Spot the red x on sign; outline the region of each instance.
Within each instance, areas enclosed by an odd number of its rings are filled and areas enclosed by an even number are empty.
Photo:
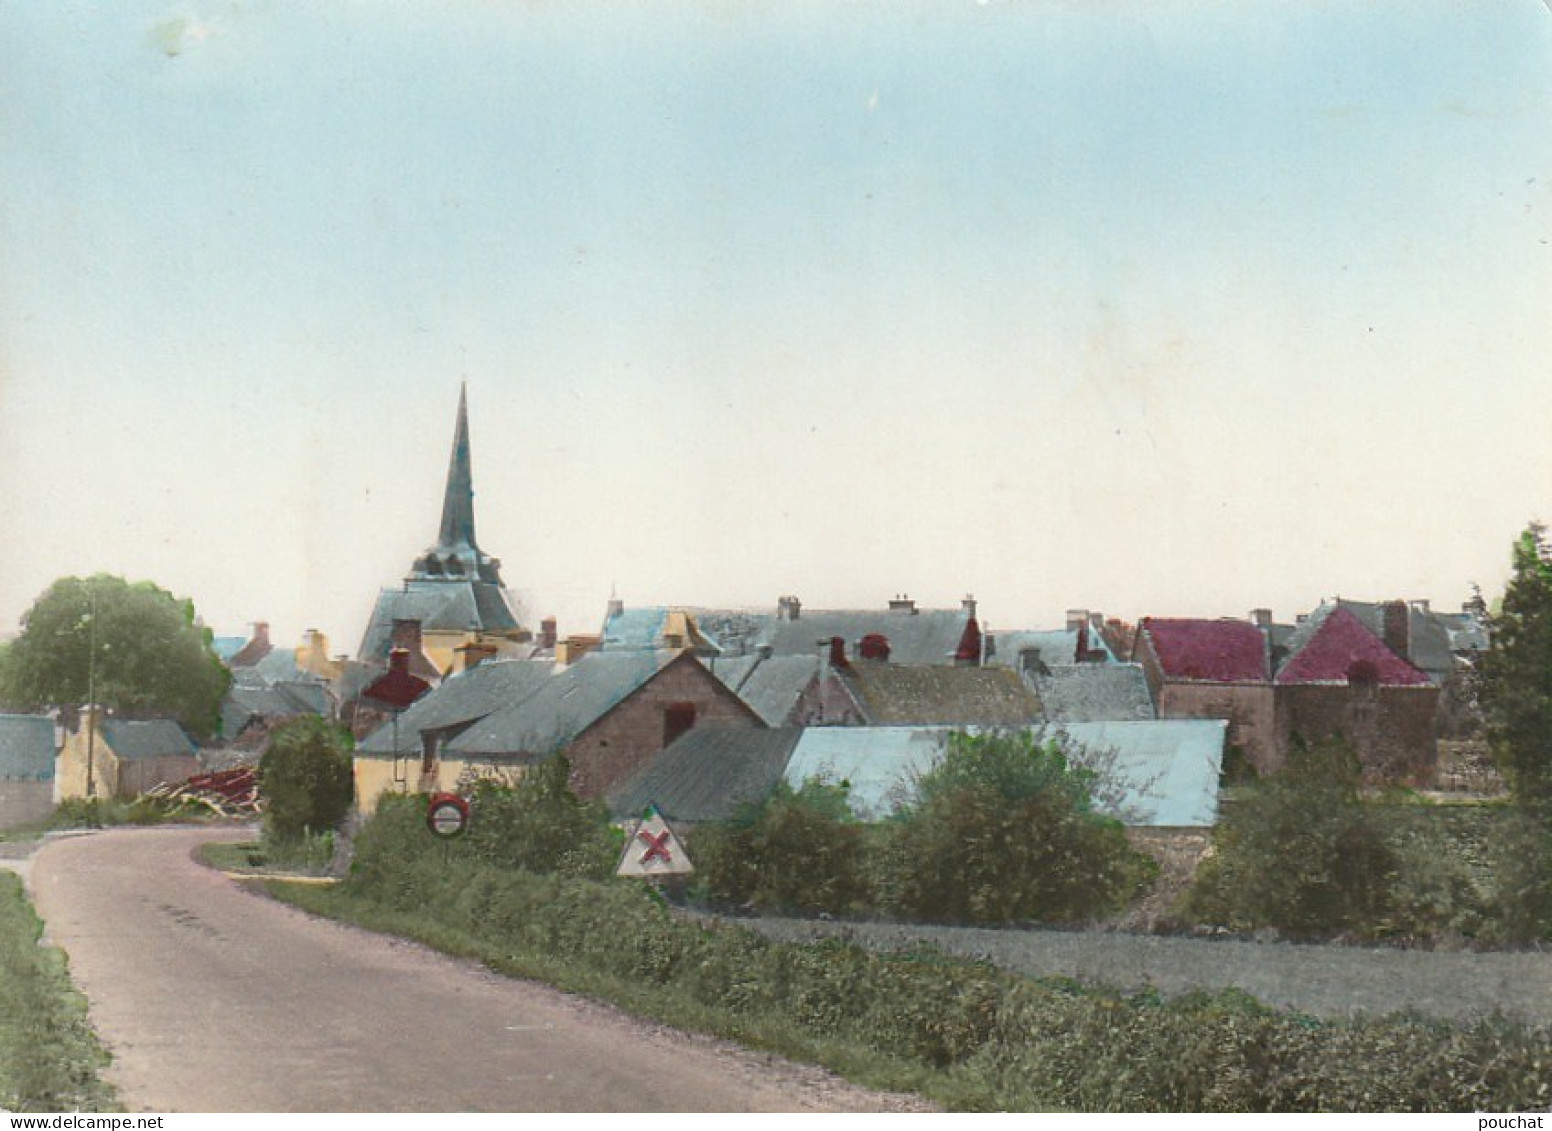
[[[670,833],[666,828],[660,833],[654,836],[649,830],[642,828],[637,835],[648,847],[641,857],[640,863],[645,864],[649,863],[654,859],[660,859],[666,864],[671,862],[671,855],[669,847]]]

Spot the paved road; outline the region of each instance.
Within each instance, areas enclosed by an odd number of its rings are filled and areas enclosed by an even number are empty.
[[[50,942],[68,952],[74,978],[91,1003],[91,1020],[115,1058],[108,1074],[127,1109],[158,1112],[336,1111],[889,1111],[916,1106],[913,1101],[871,1093],[809,1068],[641,1023],[612,1010],[435,954],[419,946],[320,920],[256,895],[193,861],[190,853],[204,840],[238,838],[231,830],[127,829],[50,842],[36,853],[29,878]]]

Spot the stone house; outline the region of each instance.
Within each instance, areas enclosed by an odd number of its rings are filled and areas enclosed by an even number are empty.
[[[1132,659],[1141,665],[1159,719],[1222,719],[1229,722],[1227,742],[1260,773],[1271,773],[1282,764],[1281,750],[1267,636],[1256,624],[1243,620],[1145,617],[1137,627]]]
[[[1285,755],[1297,738],[1311,743],[1339,735],[1352,745],[1367,780],[1430,784],[1437,765],[1436,718],[1440,693],[1439,685],[1369,628],[1351,609],[1338,605],[1323,605],[1301,625],[1290,642],[1288,661],[1275,676],[1279,741]]]
[[[516,770],[563,751],[572,762],[572,789],[583,798],[601,798],[611,786],[649,762],[684,733],[704,724],[757,728],[766,726],[758,714],[707,669],[692,652],[592,652],[557,673],[528,695],[479,720],[444,745],[445,757],[497,771]]]
[[[179,783],[201,771],[197,747],[179,723],[172,719],[130,720],[108,717],[102,707],[82,710],[75,730],[67,730],[57,763],[58,797],[63,800],[93,796],[131,799],[161,783]]]

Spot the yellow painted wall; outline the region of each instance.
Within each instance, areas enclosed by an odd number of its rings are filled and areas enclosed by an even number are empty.
[[[87,774],[89,747],[89,733],[93,724],[90,720],[85,720],[75,733],[67,733],[56,766],[59,800],[67,800],[87,797]],[[118,761],[99,734],[90,752],[96,797],[113,797],[118,785]]]
[[[438,759],[431,774],[423,774],[420,754],[416,753],[398,763],[398,773],[404,780],[397,780],[394,759],[382,756],[357,755],[353,761],[356,804],[362,815],[370,815],[375,811],[383,795],[390,793],[415,793],[452,792],[476,779],[489,778],[504,781],[514,781],[521,772],[519,768],[470,763],[460,760]]]

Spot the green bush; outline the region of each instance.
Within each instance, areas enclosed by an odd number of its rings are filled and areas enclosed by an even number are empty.
[[[273,731],[259,765],[259,791],[265,803],[265,832],[272,840],[291,840],[337,828],[348,811],[353,798],[352,738],[348,731],[316,716],[304,716],[284,722]]]
[[[1493,865],[1494,885],[1491,926],[1495,934],[1510,942],[1525,942],[1552,937],[1552,815],[1516,805],[1505,809],[1498,815],[1487,849]]]
[[[1399,862],[1375,809],[1359,800],[1357,760],[1344,744],[1331,742],[1295,750],[1283,771],[1261,781],[1227,811],[1214,833],[1213,853],[1204,860],[1183,907],[1188,919],[1241,929],[1271,926],[1293,937],[1312,938],[1348,931],[1372,934],[1392,919]]]
[[[846,787],[813,778],[795,790],[782,781],[763,803],[747,807],[731,822],[704,825],[694,830],[688,846],[696,867],[696,893],[719,906],[752,907],[762,911],[845,914],[866,905],[868,893],[865,875],[865,829],[849,810]]]
[[[1119,907],[1142,891],[1158,875],[1155,862],[1129,845],[1121,823],[1093,811],[1094,773],[1070,763],[1060,743],[1040,741],[1026,733],[977,735],[953,734],[942,760],[918,781],[919,801],[884,826],[875,882],[881,904],[891,912],[926,921],[981,923],[1077,921]]]
[[[607,809],[599,803],[581,801],[569,787],[570,761],[558,755],[527,769],[511,787],[483,779],[474,785],[471,798],[471,823],[459,844],[482,859],[534,872],[603,878],[613,873],[623,843],[611,829]]]

